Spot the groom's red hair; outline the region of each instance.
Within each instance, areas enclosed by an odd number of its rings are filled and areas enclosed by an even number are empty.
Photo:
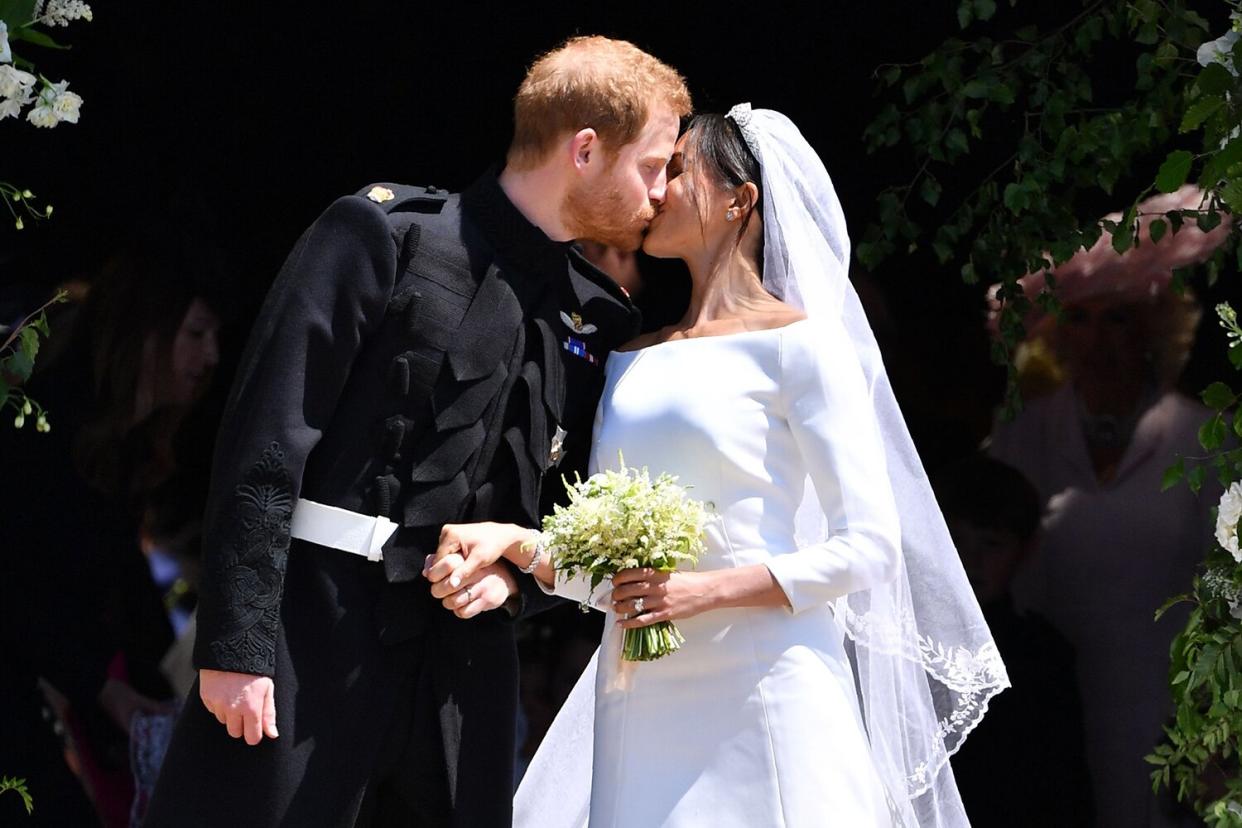
[[[534,61],[514,99],[515,129],[507,160],[509,167],[526,170],[541,163],[563,135],[591,127],[612,151],[633,141],[644,127],[653,106],[666,106],[681,118],[691,113],[691,96],[681,75],[673,68],[626,41],[597,36],[574,37]]]

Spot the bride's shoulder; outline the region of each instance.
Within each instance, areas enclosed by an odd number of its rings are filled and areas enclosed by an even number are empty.
[[[761,318],[762,326],[766,328],[781,329],[785,328],[807,319],[807,315],[802,311],[792,306],[782,303],[765,313]]]

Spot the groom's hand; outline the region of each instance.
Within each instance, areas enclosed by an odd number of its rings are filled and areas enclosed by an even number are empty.
[[[248,745],[257,745],[264,736],[273,739],[277,738],[276,717],[273,680],[268,677],[250,674],[200,669],[200,696],[205,706],[227,729],[232,738],[244,738]]]

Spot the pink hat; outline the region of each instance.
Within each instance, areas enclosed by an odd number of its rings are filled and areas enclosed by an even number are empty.
[[[1230,216],[1224,215],[1219,226],[1205,233],[1189,220],[1175,235],[1169,227],[1160,242],[1152,242],[1150,234],[1151,223],[1158,218],[1167,221],[1163,214],[1171,210],[1198,209],[1203,206],[1205,195],[1196,185],[1189,184],[1172,193],[1158,195],[1139,204],[1140,243],[1123,254],[1116,253],[1112,246],[1113,235],[1106,230],[1090,249],[1081,250],[1053,271],[1056,284],[1054,293],[1062,304],[1071,305],[1095,299],[1110,299],[1117,304],[1126,304],[1155,299],[1169,287],[1174,269],[1205,261],[1230,233]],[[1028,298],[1032,300],[1045,288],[1046,283],[1042,271],[1018,279]],[[997,332],[1000,307],[994,296],[999,285],[994,285],[988,293],[988,327],[993,333]],[[1041,308],[1034,306],[1025,320],[1027,329],[1032,329],[1044,315]],[[1110,213],[1105,220],[1121,221],[1122,213]]]

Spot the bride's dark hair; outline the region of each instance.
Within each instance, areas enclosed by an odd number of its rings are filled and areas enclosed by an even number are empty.
[[[762,215],[763,190],[760,164],[748,146],[737,124],[725,115],[714,113],[695,115],[686,128],[686,164],[690,166],[701,165],[708,178],[725,187],[739,187],[746,183],[753,183],[758,190],[758,196],[751,210],[746,213],[738,229],[736,240],[739,244],[755,213]],[[760,273],[763,265],[763,241],[761,235],[757,254]],[[690,197],[697,210],[699,202],[698,195],[691,186]]]

